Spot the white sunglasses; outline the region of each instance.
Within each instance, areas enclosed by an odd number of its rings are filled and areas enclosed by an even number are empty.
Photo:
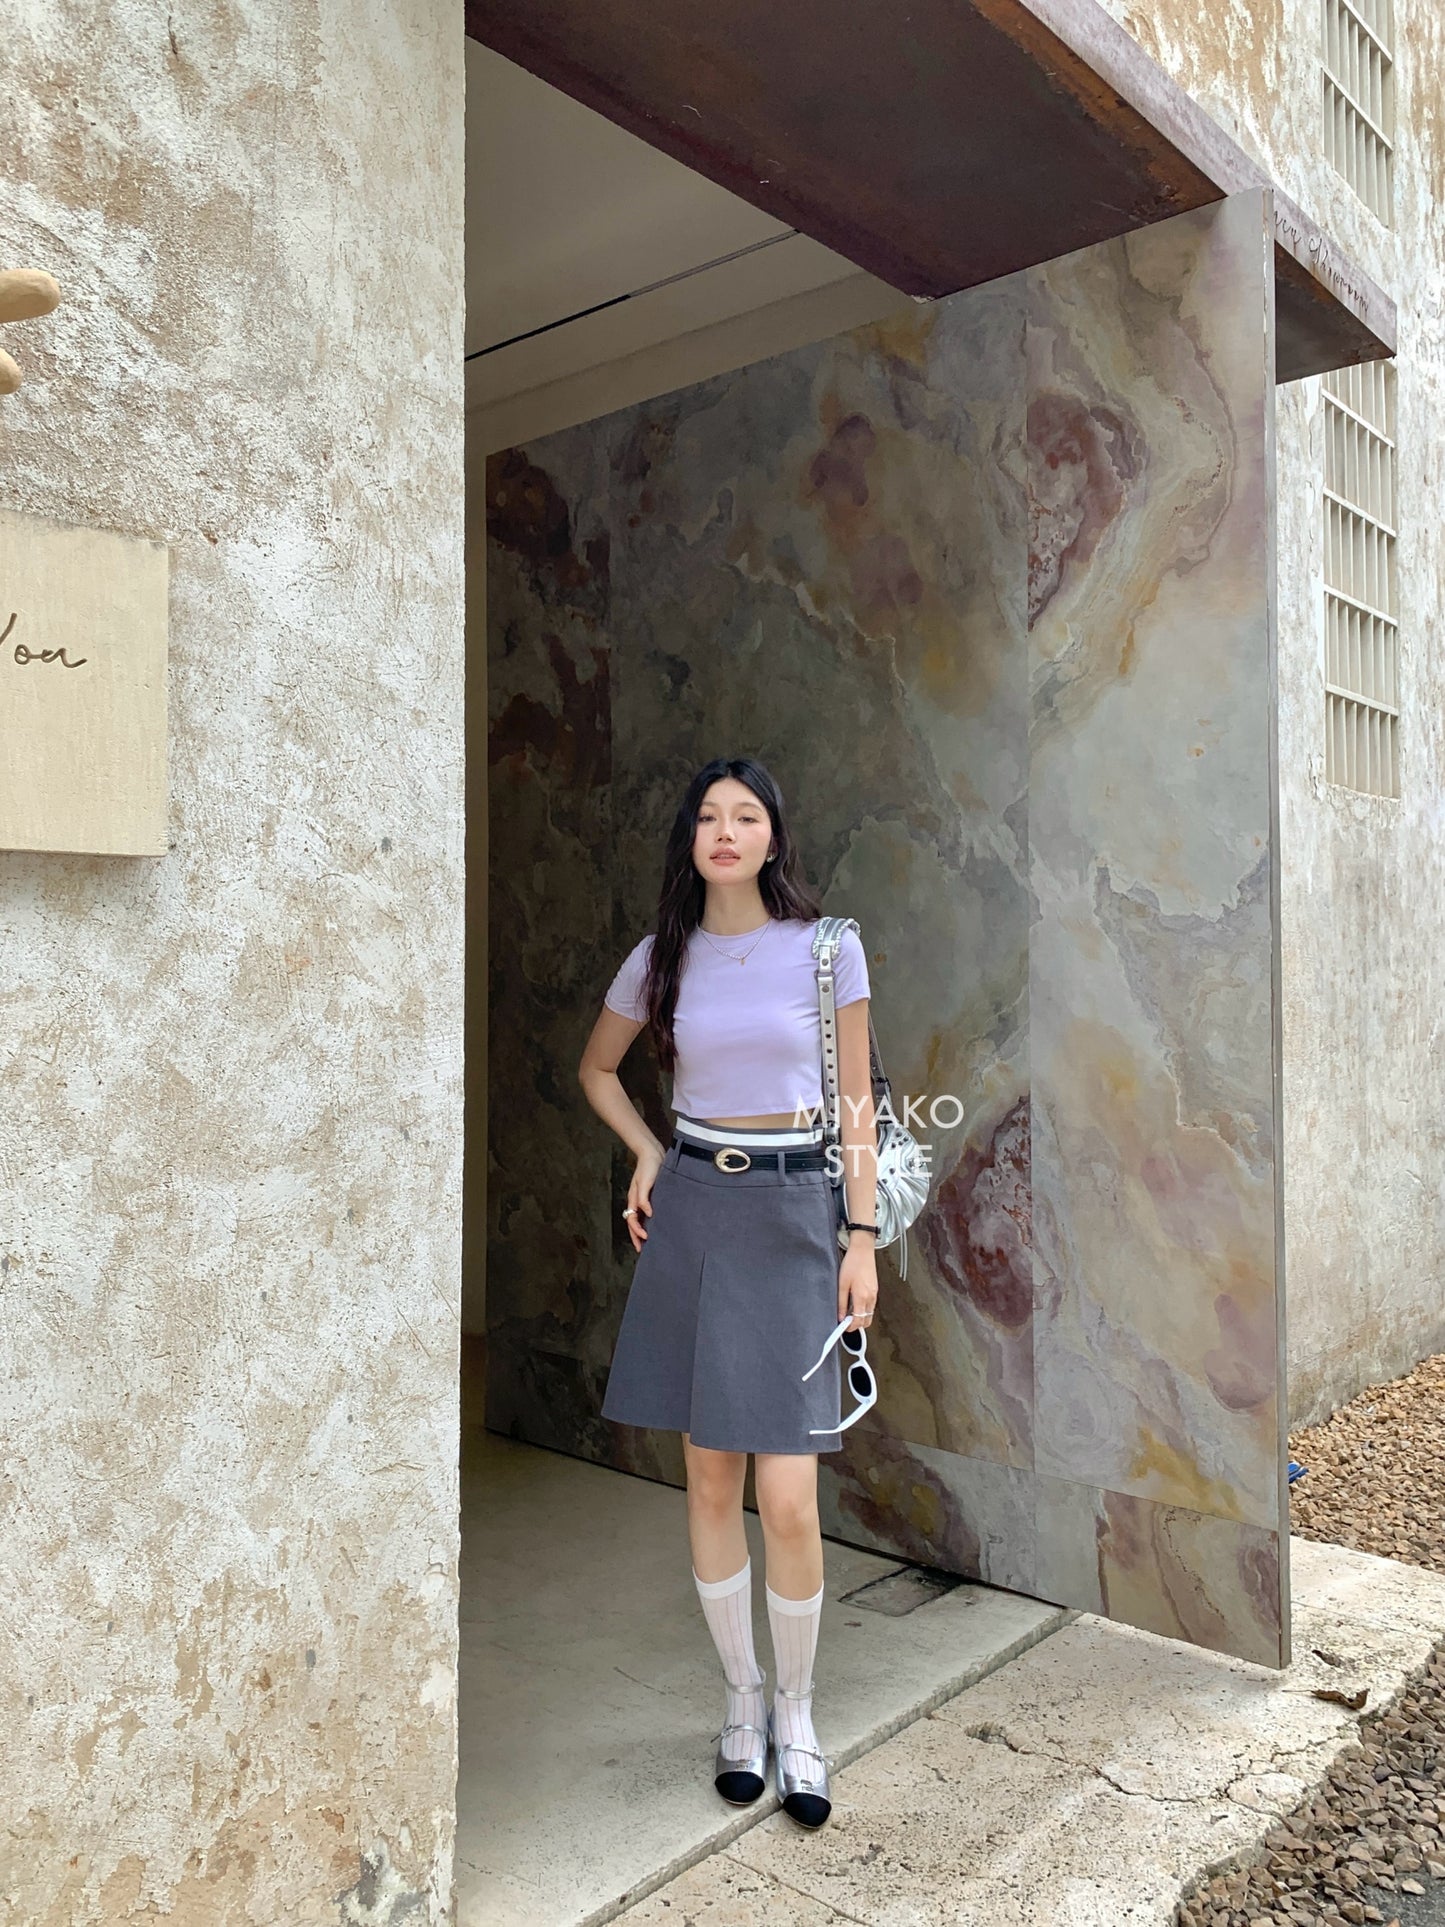
[[[823,1364],[831,1348],[840,1343],[850,1359],[846,1371],[847,1384],[854,1395],[862,1402],[836,1427],[809,1428],[811,1434],[839,1432],[848,1428],[878,1401],[876,1378],[866,1360],[866,1330],[861,1327],[849,1330],[852,1313],[841,1320],[826,1342],[815,1365],[802,1375],[803,1380],[810,1378]]]

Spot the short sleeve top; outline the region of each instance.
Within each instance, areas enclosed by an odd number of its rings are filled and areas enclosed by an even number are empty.
[[[752,933],[712,939],[696,928],[689,936],[673,1023],[678,1062],[673,1077],[672,1110],[690,1118],[770,1115],[815,1110],[822,1102],[821,1031],[812,945],[817,920],[771,919]],[[604,997],[607,1007],[637,1022],[646,1018],[641,992],[653,939],[649,933],[625,957]],[[857,932],[845,929],[835,960],[835,1003],[838,1008],[871,996],[866,956]],[[724,952],[747,953],[743,964]]]

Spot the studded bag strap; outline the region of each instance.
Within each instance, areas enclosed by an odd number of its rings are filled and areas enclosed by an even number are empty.
[[[825,917],[819,919],[811,949],[816,960],[824,1082],[824,1142],[834,1146],[841,1144],[841,1102],[835,998],[835,959],[845,931],[849,928],[859,932],[858,922],[853,918]]]

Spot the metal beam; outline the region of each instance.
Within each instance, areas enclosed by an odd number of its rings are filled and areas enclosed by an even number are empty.
[[[1267,174],[1092,0],[848,0],[655,0],[466,0],[468,33],[753,204],[907,293],[934,297],[967,288],[1269,181]],[[1277,377],[1282,380],[1394,352],[1395,306],[1277,187]]]

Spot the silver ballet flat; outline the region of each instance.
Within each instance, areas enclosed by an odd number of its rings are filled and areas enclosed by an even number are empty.
[[[773,1711],[770,1707],[768,1715],[768,1738],[774,1749],[777,1790],[782,1807],[797,1823],[813,1830],[827,1821],[831,1812],[830,1790],[827,1763],[822,1753],[814,1748],[793,1744],[784,1747],[778,1743],[774,1728]],[[785,1755],[792,1761],[802,1756],[816,1763],[816,1772],[799,1773],[783,1763]],[[783,1697],[810,1699],[812,1694],[790,1694],[784,1689],[778,1688]]]
[[[769,1740],[768,1731],[747,1723],[724,1724],[719,1736],[715,1767],[715,1786],[724,1799],[735,1805],[747,1805],[756,1801],[766,1789],[766,1765]],[[758,1742],[756,1750],[740,1758],[727,1747],[729,1736],[740,1733],[752,1734]]]

